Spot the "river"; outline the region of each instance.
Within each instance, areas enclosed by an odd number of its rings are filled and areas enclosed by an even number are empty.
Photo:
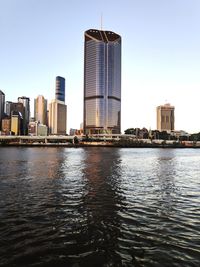
[[[99,147],[87,148],[33,147],[0,147],[0,266],[15,266],[19,267],[36,266],[91,267],[151,266],[182,267],[199,266],[200,258],[200,149],[172,149],[118,148]]]

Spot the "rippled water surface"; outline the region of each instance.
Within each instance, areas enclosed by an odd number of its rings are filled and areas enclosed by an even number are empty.
[[[200,150],[196,149],[131,149],[109,148],[30,148],[0,147],[0,266],[64,266],[68,267],[145,266],[200,266]]]

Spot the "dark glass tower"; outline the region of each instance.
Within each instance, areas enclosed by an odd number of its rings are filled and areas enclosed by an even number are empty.
[[[107,133],[121,133],[121,37],[114,32],[91,29],[85,32],[84,64],[84,134]]]
[[[5,111],[6,115],[10,117],[11,115],[11,106],[12,102],[10,101],[6,101],[5,104]]]
[[[57,99],[57,100],[65,102],[65,78],[58,76],[56,78],[56,86],[55,99]]]
[[[0,129],[1,131],[2,122],[3,116],[4,118],[4,114],[5,100],[5,95],[0,89]]]
[[[24,108],[23,126],[24,135],[27,135],[28,133],[28,128],[30,117],[30,98],[23,96],[22,97],[18,97],[18,102],[23,104]]]

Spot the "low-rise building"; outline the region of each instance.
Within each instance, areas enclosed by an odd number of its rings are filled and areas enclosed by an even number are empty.
[[[4,118],[2,120],[2,131],[5,135],[9,135],[11,131],[11,119],[8,117]]]
[[[37,135],[40,136],[47,136],[48,132],[48,130],[47,126],[42,124],[38,124],[37,127]]]
[[[32,136],[36,136],[37,134],[37,122],[33,121],[32,121],[30,123],[29,121],[28,130],[28,135]]]
[[[32,136],[47,136],[48,134],[48,127],[45,125],[38,123],[40,122],[34,121],[36,122],[31,122],[29,123],[28,134]]]

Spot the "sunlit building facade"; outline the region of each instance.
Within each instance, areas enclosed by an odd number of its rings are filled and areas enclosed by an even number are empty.
[[[85,134],[112,133],[121,133],[121,37],[114,32],[91,29],[85,32],[84,64],[84,119],[83,126]]]
[[[157,107],[157,130],[162,131],[167,131],[169,132],[174,130],[175,117],[174,113],[175,107],[170,105],[168,102],[167,104],[163,105]]]
[[[60,101],[56,99],[54,100],[52,100],[49,105],[49,133],[53,135],[66,135],[67,125],[67,107],[63,101]]]
[[[23,118],[21,113],[17,111],[12,111],[11,114],[11,130],[12,134],[17,135],[22,135],[23,133]]]
[[[47,125],[47,101],[44,97],[43,95],[37,95],[39,96],[35,99],[34,100],[34,115],[35,121],[36,121],[42,124]]]
[[[8,117],[4,117],[6,118],[2,119],[2,132],[7,135],[10,134],[11,128],[11,119]]]
[[[24,124],[25,112],[25,108],[23,104],[24,103],[16,102],[12,102],[10,106],[11,118],[11,131],[15,133],[15,135],[21,134],[19,135],[24,135]]]

